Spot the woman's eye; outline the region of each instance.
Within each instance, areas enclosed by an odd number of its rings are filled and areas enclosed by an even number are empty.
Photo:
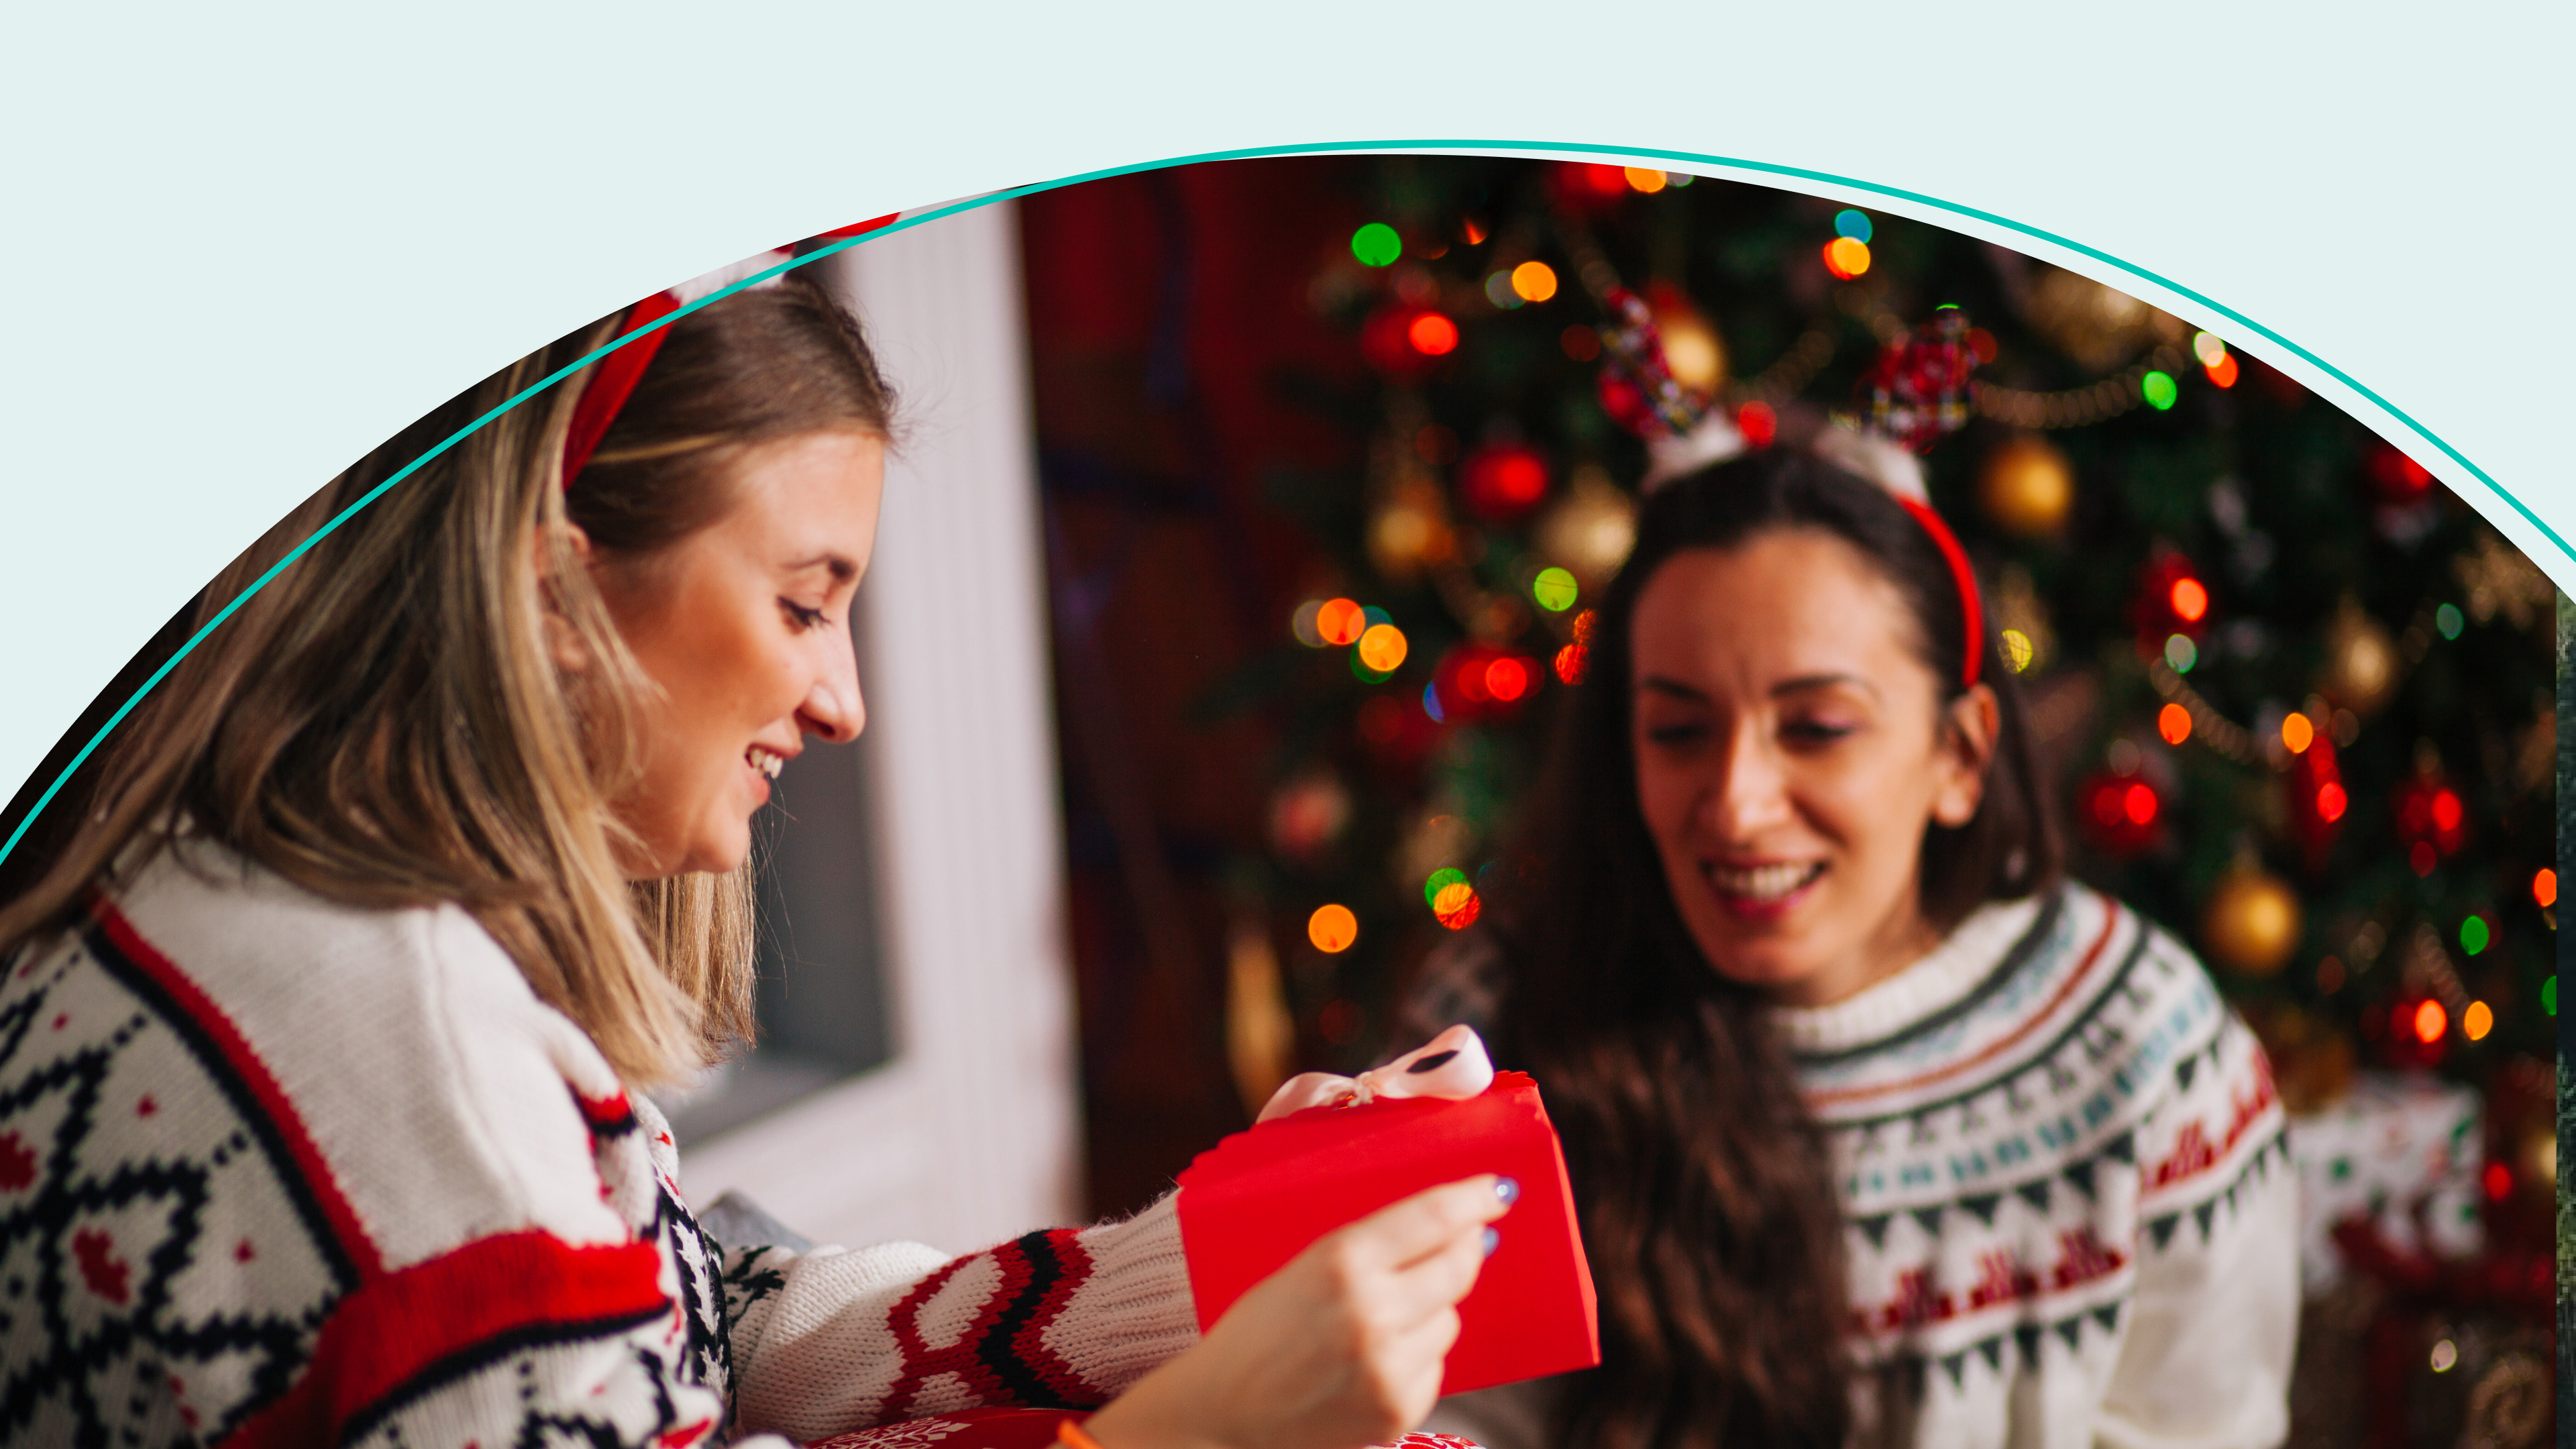
[[[1645,731],[1647,739],[1658,746],[1671,747],[1689,744],[1705,737],[1707,730],[1706,726],[1694,723],[1651,725]]]
[[[820,626],[825,620],[824,612],[818,608],[808,608],[783,597],[778,601],[795,628],[801,631]]]
[[[1841,739],[1853,733],[1855,727],[1844,723],[1822,720],[1792,720],[1782,727],[1783,736],[1793,742],[1805,744],[1822,744]]]

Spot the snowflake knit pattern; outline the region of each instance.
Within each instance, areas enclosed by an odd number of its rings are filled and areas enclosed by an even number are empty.
[[[330,904],[201,842],[181,841],[68,932],[0,963],[0,1444],[95,1446],[358,1444],[417,1449],[568,1443],[676,1448],[767,1430],[804,1440],[975,1406],[1093,1408],[1196,1338],[1195,1319],[1171,1200],[1123,1224],[1033,1234],[960,1259],[917,1245],[728,1252],[700,1231],[681,1197],[672,1138],[652,1103],[627,1091],[580,1029],[535,998],[509,957],[461,909],[367,910]]]
[[[2297,1315],[2296,1190],[2281,1108],[2261,1049],[2185,947],[2112,899],[2072,883],[2039,897],[1981,908],[1926,957],[1856,996],[1824,1008],[1773,1010],[1811,1112],[1825,1130],[1844,1205],[1855,1357],[1905,1370],[1915,1445],[2266,1449],[2285,1437],[2287,1382]],[[1444,973],[1415,1014],[1491,1014],[1490,967],[1461,962]],[[1460,1404],[1431,1422],[1503,1449],[1520,1449],[1502,1422],[1536,1422],[1522,1403]]]

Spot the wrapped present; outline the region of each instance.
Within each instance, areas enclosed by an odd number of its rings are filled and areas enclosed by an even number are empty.
[[[1592,1366],[1599,1361],[1595,1300],[1558,1139],[1531,1078],[1503,1071],[1480,1093],[1462,1100],[1358,1094],[1280,1116],[1225,1139],[1181,1174],[1178,1216],[1201,1328],[1212,1326],[1235,1300],[1325,1234],[1429,1187],[1487,1172],[1512,1177],[1522,1189],[1516,1205],[1499,1224],[1499,1243],[1459,1308],[1461,1332],[1446,1361],[1442,1392],[1449,1394]]]
[[[2290,1119],[2290,1143],[2301,1186],[2301,1258],[2303,1286],[2313,1296],[2340,1281],[2348,1266],[2335,1244],[2336,1226],[2356,1217],[2368,1220],[2380,1240],[2399,1252],[2452,1260],[2476,1254],[2482,1245],[2479,1173],[2482,1151],[2480,1098],[2474,1089],[2418,1074],[2363,1073],[2347,1094],[2328,1106]]]

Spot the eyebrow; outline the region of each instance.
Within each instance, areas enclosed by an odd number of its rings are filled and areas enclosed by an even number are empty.
[[[1853,686],[1875,697],[1880,693],[1869,681],[1857,675],[1845,672],[1823,672],[1795,677],[1776,683],[1768,693],[1776,697],[1840,685]],[[1699,689],[1664,676],[1651,675],[1639,681],[1638,690],[1696,703],[1709,703],[1709,696]]]
[[[790,572],[800,573],[818,567],[827,568],[836,581],[845,583],[858,578],[859,568],[855,561],[837,552],[829,552],[791,563],[788,567]]]

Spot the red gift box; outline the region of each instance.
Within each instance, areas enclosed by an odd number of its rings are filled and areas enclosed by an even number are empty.
[[[1383,1098],[1361,1106],[1311,1108],[1226,1138],[1179,1175],[1178,1216],[1199,1323],[1205,1331],[1244,1293],[1325,1234],[1429,1187],[1487,1172],[1513,1177],[1522,1189],[1516,1205],[1498,1222],[1499,1244],[1459,1308],[1462,1330],[1445,1363],[1443,1395],[1590,1367],[1599,1362],[1596,1302],[1559,1142],[1531,1078],[1519,1072],[1498,1072],[1490,1089],[1471,1099]]]

